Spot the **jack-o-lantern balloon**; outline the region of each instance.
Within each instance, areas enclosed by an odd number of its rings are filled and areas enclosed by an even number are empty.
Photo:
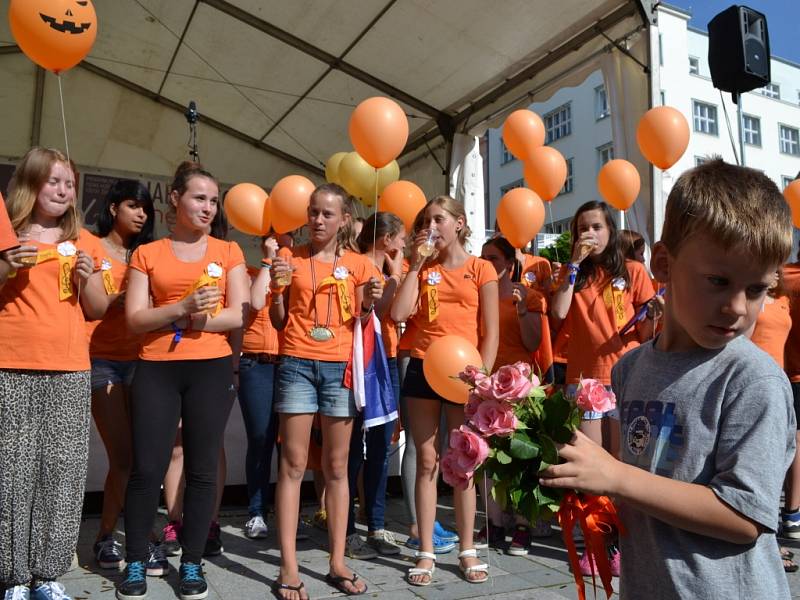
[[[77,65],[89,52],[97,36],[97,17],[91,0],[11,0],[9,10],[9,21],[12,34],[20,48],[29,58],[42,67],[57,73]]]

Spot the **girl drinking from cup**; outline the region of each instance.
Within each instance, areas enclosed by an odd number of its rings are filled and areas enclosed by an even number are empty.
[[[411,585],[424,586],[431,584],[435,566],[433,538],[437,495],[436,487],[439,457],[438,438],[441,413],[445,413],[449,430],[464,424],[463,406],[441,397],[429,386],[423,373],[422,360],[429,344],[445,335],[458,335],[470,341],[479,349],[485,368],[491,371],[495,361],[498,343],[498,298],[497,273],[491,264],[468,254],[464,246],[469,233],[463,204],[447,196],[438,196],[425,205],[423,228],[414,239],[409,271],[396,296],[391,313],[395,322],[411,321],[417,332],[402,391],[409,405],[410,424],[417,455],[417,467],[415,487],[416,508],[421,550],[415,553],[418,564],[407,573]],[[473,541],[476,495],[473,485],[465,490],[454,489],[457,530],[460,540],[459,566],[466,580],[472,583],[484,582],[488,577],[488,566],[479,562]]]
[[[311,427],[315,412],[320,412],[322,432],[322,465],[326,483],[325,499],[329,537],[330,567],[325,581],[348,595],[365,593],[368,586],[346,567],[344,560],[349,494],[347,465],[351,434],[356,410],[353,394],[342,382],[353,341],[353,319],[370,308],[383,295],[382,282],[372,274],[374,269],[367,258],[347,249],[345,236],[349,235],[344,207],[348,194],[337,184],[323,184],[312,193],[308,210],[309,244],[292,248],[283,248],[272,262],[272,277],[270,281],[270,318],[275,328],[283,333],[284,339],[280,364],[277,370],[275,408],[280,417],[279,434],[282,444],[276,499],[281,555],[280,573],[273,590],[276,595],[287,600],[298,600],[309,597],[300,578],[296,552],[296,543],[301,484],[306,467]]]

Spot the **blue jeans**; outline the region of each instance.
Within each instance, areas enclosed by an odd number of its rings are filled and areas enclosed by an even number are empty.
[[[250,516],[264,516],[268,505],[272,455],[278,431],[278,417],[273,411],[273,399],[276,364],[258,363],[255,359],[242,357],[239,366],[239,387],[238,396],[247,436],[246,464],[245,464]]]
[[[365,510],[367,517],[368,530],[372,532],[384,529],[389,451],[396,422],[395,420],[369,429],[366,434],[362,431],[363,423],[363,412],[354,419],[348,463],[348,473],[350,492],[350,503],[352,507],[357,493],[357,480],[359,471],[363,463],[364,493]],[[399,381],[396,358],[388,358],[388,364],[396,401],[399,400]],[[347,536],[355,532],[355,521],[352,508],[348,514]],[[364,441],[366,446],[366,459],[364,455]]]
[[[353,393],[342,384],[347,362],[320,361],[290,356],[282,356],[276,377],[276,390],[275,411],[279,413],[296,414],[312,414],[318,412],[322,415],[337,418],[354,418],[357,414]]]

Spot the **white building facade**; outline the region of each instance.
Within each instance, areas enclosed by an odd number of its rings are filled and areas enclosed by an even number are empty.
[[[658,49],[660,98],[655,98],[653,103],[673,106],[684,114],[690,127],[690,142],[686,153],[665,175],[664,187],[668,188],[681,172],[719,154],[726,162],[735,163],[739,147],[739,130],[736,106],[727,92],[722,93],[713,87],[708,66],[708,34],[688,26],[691,13],[663,4],[658,8]],[[559,233],[567,229],[570,219],[578,207],[586,201],[600,198],[596,184],[597,173],[602,165],[615,156],[609,116],[614,107],[607,106],[602,76],[599,71],[591,74],[580,86],[560,90],[545,102],[531,104],[530,108],[542,117],[547,129],[547,143],[559,150],[568,162],[570,174],[562,193],[549,205],[545,231]],[[772,83],[765,88],[744,94],[742,98],[745,138],[744,159],[747,166],[761,170],[774,180],[781,190],[800,173],[800,65],[772,56],[771,67]],[[513,158],[503,146],[500,128],[487,131],[487,228],[493,228],[496,207],[505,190],[523,184],[521,162]],[[639,229],[635,216],[628,210],[626,228]],[[726,111],[730,125],[730,134],[725,115]]]

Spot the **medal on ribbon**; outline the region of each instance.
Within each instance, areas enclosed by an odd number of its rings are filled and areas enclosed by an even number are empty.
[[[437,271],[430,271],[427,276],[426,282],[423,286],[422,291],[427,300],[427,309],[429,322],[435,321],[438,317],[439,309],[438,290],[437,286],[442,280],[442,275]]]
[[[532,287],[536,284],[537,280],[535,273],[531,271],[524,273],[523,278],[524,282],[528,287]]]
[[[201,288],[207,286],[218,286],[218,283],[224,272],[222,266],[215,262],[211,262],[207,266],[202,276],[195,282],[191,286],[182,296],[181,300],[185,298]],[[218,314],[222,309],[222,300],[214,308],[207,312],[212,317]]]
[[[107,295],[111,295],[117,293],[118,291],[113,278],[111,261],[107,258],[103,258],[101,264],[101,268],[103,284]]]
[[[76,246],[70,241],[66,241],[58,244],[56,249],[58,262],[59,292],[59,300],[64,300],[70,298],[73,294],[72,276],[77,250]]]
[[[332,276],[326,277],[320,283],[315,293],[327,286],[334,286],[337,296],[342,323],[345,323],[351,319],[353,314],[352,306],[348,290],[347,283],[350,273],[346,266],[340,266],[335,267]]]
[[[611,312],[617,330],[624,328],[627,322],[624,297],[624,292],[626,285],[625,279],[620,277],[614,279],[604,288],[603,295],[603,299],[606,306]]]

